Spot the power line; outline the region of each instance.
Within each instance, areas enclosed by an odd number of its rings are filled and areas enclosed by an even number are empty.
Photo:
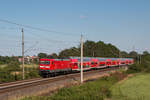
[[[26,28],[37,30],[47,32],[59,34],[70,35],[78,36],[74,33],[69,33],[56,31],[50,30],[45,29],[31,26],[27,25],[21,24],[14,22],[8,20],[0,19],[1,22],[12,24]]]
[[[37,34],[36,32],[36,36],[35,33],[32,32],[28,30],[24,30],[26,31],[30,34],[31,34],[37,37],[41,39],[41,37],[43,38],[42,41],[39,42],[41,42],[45,40],[51,42],[56,42],[54,43],[58,42],[56,43],[62,43],[66,42],[71,43],[69,42],[79,43],[79,41],[71,41],[73,40],[70,41],[66,40],[68,41],[64,40],[57,40],[46,37],[43,37],[45,35],[41,34]]]
[[[26,49],[24,53],[28,53],[27,52],[32,50],[39,42],[37,40],[36,43],[32,45],[32,46],[27,49]]]

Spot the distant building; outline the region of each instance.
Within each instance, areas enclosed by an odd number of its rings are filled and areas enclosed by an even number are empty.
[[[31,64],[34,60],[38,60],[38,56],[26,56],[25,55],[24,60],[26,64]],[[22,62],[22,58],[18,58],[18,60],[21,64]]]

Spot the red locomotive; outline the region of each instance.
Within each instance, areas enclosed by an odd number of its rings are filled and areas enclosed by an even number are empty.
[[[54,75],[57,73],[69,73],[75,71],[80,71],[81,62],[80,61],[80,57],[72,57],[69,59],[40,59],[39,64],[39,74],[42,76],[47,76],[45,77],[49,76]],[[104,68],[116,66],[126,65],[130,65],[134,63],[134,60],[131,58],[102,58],[96,57],[92,58],[88,57],[84,57],[83,60],[83,69],[84,71],[87,70],[93,69]]]

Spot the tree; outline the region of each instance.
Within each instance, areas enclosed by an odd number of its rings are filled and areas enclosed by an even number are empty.
[[[144,55],[149,55],[149,52],[148,51],[144,51],[143,54]]]
[[[96,53],[95,49],[96,51],[95,47],[96,49],[96,43],[94,41],[90,41],[88,40],[83,44],[84,46],[83,47],[84,53],[83,51],[84,55],[84,56],[91,57],[95,56],[95,51]]]
[[[124,57],[129,57],[129,54],[125,51],[121,51],[120,54],[121,57],[126,58]]]
[[[80,56],[80,52],[79,48],[73,47],[69,49],[66,49],[64,50],[59,53],[59,58],[69,58],[71,56]]]
[[[130,57],[135,58],[138,56],[138,53],[134,51],[131,51],[129,54]]]
[[[45,53],[39,53],[38,56],[40,58],[47,58],[47,54]]]
[[[52,53],[52,54],[47,56],[47,58],[56,59],[58,58],[58,55],[56,53]]]
[[[83,51],[84,49],[84,56],[89,57],[118,57],[119,55],[120,50],[118,48],[111,44],[106,44],[102,41],[100,41],[96,42],[87,40],[88,41],[84,42]],[[62,58],[72,56],[80,56],[80,45],[78,48],[74,47],[67,49],[64,50],[59,53],[59,57]]]
[[[12,61],[5,67],[6,71],[10,72],[15,71],[19,71],[20,69],[19,63],[16,61]]]

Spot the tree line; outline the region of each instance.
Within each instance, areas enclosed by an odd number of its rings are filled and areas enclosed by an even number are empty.
[[[101,41],[96,42],[87,40],[88,41],[84,42],[84,56],[87,57],[123,57],[123,58],[126,57],[134,58],[135,64],[131,66],[130,66],[128,71],[129,73],[138,72],[150,72],[150,55],[148,51],[144,51],[143,54],[138,54],[137,52],[133,51],[132,51],[128,53],[124,51],[120,51],[117,47],[109,43],[110,44],[107,44]],[[13,57],[7,56],[0,56],[0,83],[2,82],[6,82],[20,80],[22,79],[22,74],[21,76],[22,69],[20,66],[21,63],[18,60],[18,58],[21,58],[21,56],[11,56]],[[57,54],[56,53],[50,54],[44,53],[40,53],[36,56],[39,56],[33,61],[30,62],[34,63],[33,62],[38,64],[38,59],[43,58],[50,58],[54,59],[63,58],[68,58],[71,56],[80,56],[80,45],[76,47],[73,47],[66,49],[63,50]],[[25,73],[25,75],[26,79],[35,77],[39,77],[38,73],[38,69],[36,68],[25,68],[26,75]],[[5,67],[1,67],[1,65],[6,65]]]
[[[84,42],[84,44],[83,48],[84,52],[83,52],[85,57],[111,57],[118,58],[120,57],[125,58],[130,57],[135,59],[136,60],[139,58],[137,57],[141,54],[136,53],[138,52],[132,51],[128,53],[129,52],[119,50],[118,48],[110,43],[107,44],[102,41],[94,42],[96,41],[90,41],[88,40]],[[63,50],[57,54],[55,53],[53,53],[49,55],[45,53],[39,53],[38,56],[40,58],[55,58],[53,59],[60,58],[69,58],[71,56],[75,56],[79,57],[80,55],[80,45],[76,47],[73,47],[66,49]],[[143,52],[146,53],[146,52],[148,53],[147,51]]]
[[[84,46],[83,48],[84,52],[83,52],[85,57],[111,57],[120,58],[118,57],[127,58],[127,57],[134,58],[137,62],[140,58],[139,57],[140,55],[149,54],[149,52],[145,51],[144,50],[143,54],[138,54],[137,52],[133,51],[132,51],[128,53],[129,52],[119,50],[118,48],[110,43],[107,44],[102,41],[98,41],[98,42],[88,40],[84,42]],[[80,45],[76,47],[70,47],[72,48],[65,49],[59,52],[58,54],[54,53],[51,54],[43,53],[42,52],[38,54],[37,53],[38,59],[43,58],[59,59],[60,58],[69,58],[71,56],[75,56],[79,57],[80,55]],[[0,64],[9,64],[10,62],[14,62],[19,63],[18,60],[18,58],[21,58],[21,56],[16,56],[18,57],[14,56],[10,57],[11,56],[0,56]],[[34,59],[34,63],[38,63],[38,60],[36,59]]]

